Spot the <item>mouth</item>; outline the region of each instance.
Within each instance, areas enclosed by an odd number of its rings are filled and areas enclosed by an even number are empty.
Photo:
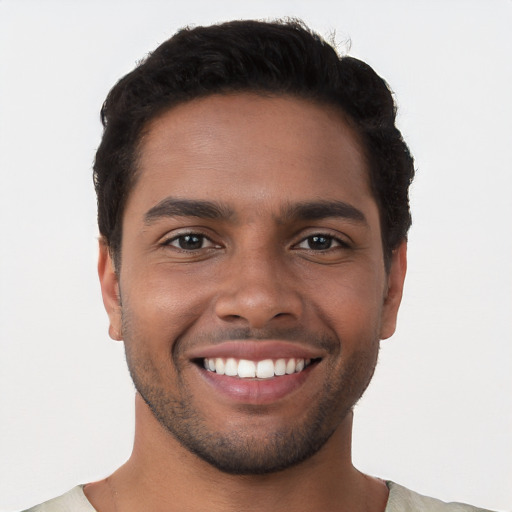
[[[256,361],[247,359],[239,359],[232,357],[225,358],[221,357],[213,357],[196,360],[196,363],[204,367],[207,371],[230,377],[235,377],[241,379],[267,379],[300,373],[310,366],[319,362],[320,358],[309,359],[299,358],[289,358],[265,359]]]
[[[185,356],[199,372],[201,386],[206,385],[202,392],[212,397],[216,396],[224,403],[252,404],[257,405],[274,403],[292,394],[308,382],[317,382],[311,376],[318,373],[315,369],[327,354],[326,351],[303,343],[278,340],[233,340],[206,347],[198,347],[188,352]]]

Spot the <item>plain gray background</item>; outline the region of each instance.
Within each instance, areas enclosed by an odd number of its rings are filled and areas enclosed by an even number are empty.
[[[101,133],[98,111],[110,87],[142,57],[185,24],[203,24],[237,18],[300,17],[326,37],[335,31],[339,49],[367,61],[390,83],[399,104],[399,124],[415,156],[418,175],[412,190],[414,225],[410,233],[409,271],[397,335],[384,342],[375,380],[355,411],[354,462],[360,469],[446,500],[458,500],[500,510],[512,509],[512,99],[512,2],[508,0],[452,1],[225,1],[0,1],[0,511],[18,510],[64,492],[74,485],[104,477],[129,456],[133,433],[133,388],[125,368],[122,345],[109,340],[95,269],[97,232],[91,166]]]

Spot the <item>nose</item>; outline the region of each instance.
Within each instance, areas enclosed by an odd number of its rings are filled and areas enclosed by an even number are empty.
[[[286,323],[300,318],[302,311],[302,300],[296,286],[297,282],[285,261],[273,254],[265,254],[261,250],[249,255],[240,254],[229,263],[229,267],[223,280],[215,304],[215,313],[221,320],[231,322],[235,321],[244,322],[247,327],[258,329],[264,328],[273,322]]]

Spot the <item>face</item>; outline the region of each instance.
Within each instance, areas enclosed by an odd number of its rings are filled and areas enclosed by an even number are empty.
[[[396,250],[388,274],[384,268],[378,207],[370,192],[367,165],[357,137],[339,112],[295,98],[240,94],[208,97],[177,106],[151,123],[141,145],[138,179],[128,199],[124,215],[121,267],[117,278],[105,247],[101,251],[99,268],[105,305],[110,317],[112,337],[125,340],[127,361],[137,389],[161,424],[187,449],[224,472],[243,474],[271,473],[301,462],[321,450],[364,391],[374,371],[380,341],[393,333],[405,270],[405,249]]]

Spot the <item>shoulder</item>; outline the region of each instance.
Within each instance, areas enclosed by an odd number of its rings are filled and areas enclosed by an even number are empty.
[[[83,486],[79,485],[60,497],[55,498],[33,507],[23,512],[97,512],[88,501],[83,491]]]
[[[385,512],[477,512],[491,512],[484,509],[461,503],[451,502],[453,503],[447,503],[440,500],[421,495],[395,483],[387,481],[387,485],[390,491],[388,501]]]

